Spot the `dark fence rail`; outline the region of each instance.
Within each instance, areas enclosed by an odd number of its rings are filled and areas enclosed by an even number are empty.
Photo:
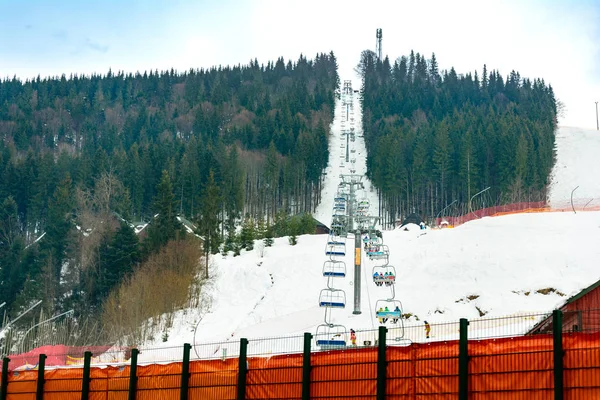
[[[357,332],[357,345],[348,344],[344,349],[324,350],[317,346],[317,339],[311,334],[281,338],[267,338],[158,349],[132,349],[119,349],[109,356],[82,353],[83,365],[77,365],[78,354],[67,354],[73,365],[49,365],[48,360],[62,357],[39,354],[35,366],[28,362],[11,369],[11,359],[4,358],[0,386],[0,400],[64,399],[68,400],[151,399],[231,399],[385,399],[595,399],[600,398],[600,332],[589,329],[562,329],[572,324],[570,315],[575,315],[576,322],[596,320],[590,315],[598,310],[587,310],[577,314],[563,314],[560,310],[550,314],[483,319],[447,324],[433,324],[427,329],[420,325]],[[123,351],[128,358],[126,363],[101,363],[102,360],[115,360]],[[421,335],[423,340],[409,339]]]

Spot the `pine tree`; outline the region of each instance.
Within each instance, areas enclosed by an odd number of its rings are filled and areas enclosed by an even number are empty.
[[[208,269],[209,255],[218,253],[221,242],[219,226],[220,221],[219,217],[221,210],[221,199],[220,190],[215,181],[214,172],[210,169],[208,181],[205,186],[204,193],[201,200],[202,206],[199,224],[199,233],[204,239],[204,251],[206,259],[205,270],[205,278],[209,278]]]
[[[254,224],[253,219],[247,214],[242,225],[242,229],[240,235],[240,241],[241,247],[249,251],[253,250],[254,246],[255,233],[254,232]]]
[[[134,268],[141,260],[141,254],[138,239],[134,231],[129,225],[122,223],[120,227],[115,233],[105,251],[103,261],[106,265],[103,269],[106,276],[104,277],[105,287],[104,293],[107,294],[113,288],[120,283],[123,278],[133,272]]]
[[[273,225],[271,225],[267,220],[267,224],[265,228],[265,232],[263,242],[265,246],[266,247],[270,247],[272,246],[274,241],[273,236]]]
[[[266,227],[264,218],[260,217],[259,217],[256,222],[255,233],[255,238],[256,240],[260,240],[264,239]]]
[[[288,237],[289,244],[293,246],[297,244],[297,236],[299,233],[301,227],[301,223],[298,217],[294,216],[290,219],[289,226],[289,233],[288,231],[289,239]]]
[[[175,197],[173,192],[170,178],[166,170],[164,170],[160,181],[157,187],[157,192],[153,202],[154,203],[153,210],[155,215],[150,224],[145,245],[148,252],[155,251],[166,244],[169,240],[174,239],[181,225],[177,219],[175,210],[176,208]]]

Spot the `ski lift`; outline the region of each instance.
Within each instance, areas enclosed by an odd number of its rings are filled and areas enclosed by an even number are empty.
[[[361,199],[358,203],[358,208],[368,208],[369,206],[369,201],[366,199]]]
[[[392,299],[381,299],[376,301],[376,305],[375,309],[377,318],[388,318],[394,320],[401,320],[402,316],[402,304],[400,300]]]
[[[316,345],[322,350],[330,350],[341,349],[346,347],[347,337],[347,331],[345,327],[341,325],[329,324],[322,324],[317,327],[315,337],[316,341]]]
[[[325,255],[332,256],[345,256],[346,252],[345,247],[346,247],[345,240],[338,239],[331,235],[328,240],[326,247]]]
[[[382,259],[386,260],[386,263],[389,259],[389,249],[387,245],[382,245],[384,244],[378,245],[380,244],[376,245],[372,245],[367,248],[367,256],[372,260],[378,260]]]
[[[381,287],[384,283],[387,286],[395,284],[396,276],[396,272],[394,267],[389,265],[384,265],[380,266],[375,266],[372,271],[373,275],[373,280],[375,284],[380,284]]]
[[[339,277],[344,278],[346,275],[346,266],[344,261],[329,260],[324,262],[323,267],[323,277]]]
[[[329,308],[345,308],[346,300],[346,293],[341,289],[327,288],[321,290],[319,297],[319,306]]]

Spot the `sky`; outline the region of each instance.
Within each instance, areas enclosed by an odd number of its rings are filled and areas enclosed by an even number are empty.
[[[341,79],[351,79],[360,86],[353,71],[363,49],[375,49],[375,34],[377,27],[383,30],[383,53],[392,60],[413,50],[430,58],[434,52],[442,70],[454,67],[458,73],[481,71],[484,64],[506,76],[514,69],[523,77],[542,78],[553,87],[557,98],[566,106],[565,115],[558,121],[563,125],[596,129],[595,101],[600,101],[600,15],[600,0],[477,0],[386,1],[282,0],[85,0],[0,0],[0,78],[16,76],[22,78],[77,73],[106,73],[109,69],[129,72],[174,68],[179,71],[218,65],[246,64],[255,57],[261,64],[281,57],[297,60],[300,53],[312,58],[316,53],[334,51],[338,59]]]

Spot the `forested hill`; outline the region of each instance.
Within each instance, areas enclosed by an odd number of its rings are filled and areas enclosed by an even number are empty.
[[[385,219],[389,223],[414,211],[421,213],[423,218],[434,217],[447,205],[456,200],[455,207],[465,210],[470,197],[490,186],[485,196],[493,203],[544,200],[554,157],[553,151],[557,109],[552,88],[541,79],[530,80],[513,71],[504,79],[497,70],[488,71],[485,65],[482,72],[459,74],[453,68],[440,72],[434,53],[429,61],[418,53],[400,57],[392,65],[387,57],[380,61],[372,51],[363,51],[358,68],[362,76],[363,123],[368,155],[368,174],[380,192]]]
[[[134,250],[137,245],[129,232],[118,231],[117,214],[129,221],[150,221],[169,200],[174,211],[197,223],[200,234],[211,238],[211,247],[216,250],[221,239],[220,220],[227,219],[232,223],[246,213],[271,219],[278,211],[299,213],[312,210],[318,202],[321,172],[328,162],[327,136],[332,119],[336,90],[339,84],[336,57],[331,54],[319,54],[311,60],[302,55],[295,62],[281,59],[261,65],[255,60],[246,65],[191,70],[181,73],[174,71],[152,71],[135,74],[109,71],[106,75],[76,76],[28,80],[6,79],[0,82],[0,293],[0,302],[13,303],[18,296],[33,293],[50,299],[47,303],[60,310],[73,293],[80,293],[83,302],[98,304],[131,266],[119,266],[118,276],[106,281],[104,271],[117,269],[102,251],[123,242],[121,234]],[[155,237],[152,243],[144,243],[145,257],[165,242]],[[27,247],[44,232],[45,236],[34,246]],[[23,291],[26,278],[34,287]],[[140,261],[137,256],[128,258],[131,263]],[[165,196],[157,196],[159,188],[165,191]]]

